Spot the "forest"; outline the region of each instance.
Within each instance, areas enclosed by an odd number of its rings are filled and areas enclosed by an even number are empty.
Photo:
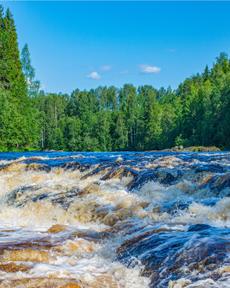
[[[135,87],[131,84],[125,84],[121,89],[113,86],[81,91],[76,88],[70,95],[64,94],[46,93],[40,89],[40,82],[36,80],[35,71],[31,64],[31,59],[28,45],[25,45],[21,52],[19,50],[16,27],[11,12],[0,7],[0,151],[56,150],[77,151],[92,151],[155,150],[168,148],[180,145],[185,147],[198,145],[207,146],[213,145],[227,150],[230,146],[230,60],[226,53],[221,53],[216,59],[212,67],[205,67],[203,72],[192,76],[184,80],[177,89],[165,88],[156,89],[152,86],[146,85]]]

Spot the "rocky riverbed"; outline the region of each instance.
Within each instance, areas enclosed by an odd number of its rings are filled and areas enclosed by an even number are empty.
[[[0,288],[13,287],[96,288],[120,288],[169,287],[174,288],[191,287],[230,287],[230,153],[226,152],[197,153],[189,152],[144,152],[104,153],[33,152],[28,153],[0,153]]]

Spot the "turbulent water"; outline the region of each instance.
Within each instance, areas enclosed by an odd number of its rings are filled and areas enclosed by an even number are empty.
[[[87,153],[44,152],[40,153],[0,153],[0,287],[67,288],[127,288],[164,287],[178,288],[185,287],[230,287],[230,153],[158,153],[154,152],[98,153]]]

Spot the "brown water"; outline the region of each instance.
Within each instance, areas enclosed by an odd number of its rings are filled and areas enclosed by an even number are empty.
[[[0,159],[0,287],[70,287],[113,287],[135,288],[154,287],[230,287],[230,264],[229,260],[230,242],[230,153],[199,154],[185,153],[58,153],[48,153],[1,153]]]

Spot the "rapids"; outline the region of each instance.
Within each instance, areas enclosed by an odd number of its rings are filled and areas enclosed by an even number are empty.
[[[26,152],[28,153],[0,153],[0,287],[61,288],[123,288],[168,287],[173,288],[230,287],[230,152],[208,153],[134,152],[110,153]]]

